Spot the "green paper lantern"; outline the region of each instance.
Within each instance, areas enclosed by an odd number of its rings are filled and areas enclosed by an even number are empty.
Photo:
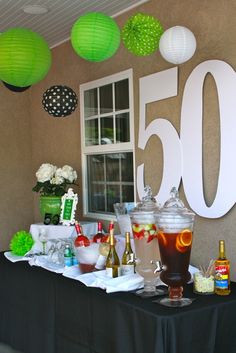
[[[100,62],[105,60],[111,57],[116,52],[119,47],[120,43],[120,32],[119,28],[116,23],[111,17],[99,12],[93,12],[82,16],[75,22],[72,28],[71,33],[71,40],[72,46],[76,53],[84,59],[94,62]]]
[[[10,242],[10,250],[16,255],[20,256],[24,256],[32,247],[34,243],[34,241],[31,234],[29,232],[23,231],[18,231],[18,232],[14,234]]]
[[[158,49],[159,43],[160,38],[164,31],[160,23],[157,19],[152,16],[143,14],[138,12],[137,14],[129,18],[129,19],[124,26],[122,30],[121,35],[124,45],[130,52],[137,56],[146,56],[151,54]]]
[[[41,81],[47,74],[51,65],[51,52],[46,41],[38,34],[28,29],[20,28],[13,28],[3,32],[0,36],[0,80],[17,87],[26,87]]]

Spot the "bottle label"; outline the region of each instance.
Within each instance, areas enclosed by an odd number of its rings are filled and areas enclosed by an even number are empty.
[[[107,267],[106,268],[106,275],[111,278],[114,278],[113,273],[113,268]],[[118,276],[117,276],[118,278],[121,274],[121,268],[119,267],[117,268]]]
[[[78,261],[76,256],[74,256],[76,255],[72,256],[72,265],[75,266],[73,265],[78,265]]]
[[[222,289],[228,289],[229,285],[229,267],[226,265],[219,265],[215,267],[215,288]]]
[[[129,275],[134,274],[134,265],[122,265],[121,270],[121,274],[124,275]]]
[[[107,257],[102,255],[99,255],[99,256],[96,263],[95,268],[99,270],[103,269],[105,268],[106,260]]]
[[[72,266],[72,257],[66,257],[65,255],[64,260],[64,264],[67,268],[68,267]]]

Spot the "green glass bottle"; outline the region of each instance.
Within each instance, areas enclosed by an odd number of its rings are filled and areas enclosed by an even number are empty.
[[[109,277],[113,278],[117,277],[121,275],[120,262],[119,258],[116,251],[115,246],[114,229],[110,229],[110,247],[106,262],[106,272]]]

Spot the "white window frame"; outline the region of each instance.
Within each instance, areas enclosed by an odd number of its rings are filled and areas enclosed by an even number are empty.
[[[136,200],[136,196],[135,153],[134,126],[134,119],[133,96],[133,69],[129,69],[124,71],[96,80],[85,83],[80,85],[80,111],[81,133],[81,151],[82,179],[83,201],[83,216],[86,217],[99,219],[106,220],[115,220],[115,215],[100,213],[92,213],[88,211],[88,202],[87,195],[88,191],[87,174],[87,166],[86,159],[87,155],[102,154],[110,153],[131,152],[133,153],[133,165],[134,187],[134,203]],[[85,144],[85,128],[84,105],[84,92],[91,89],[96,88],[119,81],[123,80],[128,78],[129,86],[129,100],[130,134],[130,142],[119,143],[87,146]],[[120,111],[124,112],[125,110]]]

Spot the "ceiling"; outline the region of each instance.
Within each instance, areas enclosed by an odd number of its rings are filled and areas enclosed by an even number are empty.
[[[132,8],[150,0],[32,0],[0,0],[0,32],[3,32],[10,28],[18,27],[22,27],[30,29],[43,36],[51,48],[60,44],[70,38],[70,32],[73,24],[80,16],[88,12],[102,12],[110,16],[114,17]],[[29,14],[24,12],[23,9],[32,4],[34,10],[39,5],[45,7],[49,11],[43,14]]]

